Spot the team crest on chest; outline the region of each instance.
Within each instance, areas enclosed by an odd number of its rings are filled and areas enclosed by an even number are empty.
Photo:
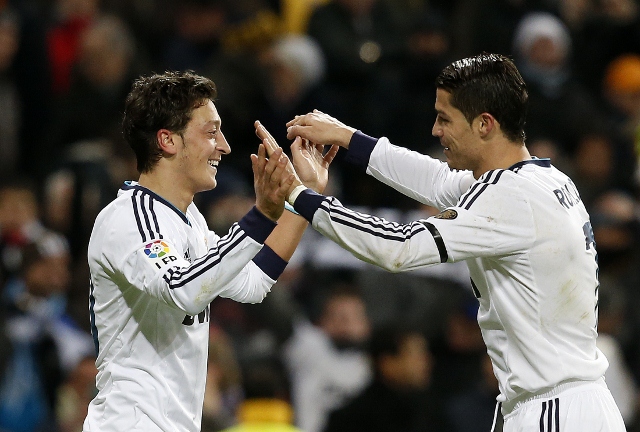
[[[434,216],[435,218],[440,219],[452,220],[457,218],[458,214],[455,210],[451,209],[447,209]]]

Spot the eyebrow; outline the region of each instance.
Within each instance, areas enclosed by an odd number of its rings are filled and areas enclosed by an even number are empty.
[[[208,128],[212,126],[216,126],[216,127],[220,128],[221,124],[221,120],[219,117],[218,119],[209,121],[207,121],[204,125],[205,128]]]

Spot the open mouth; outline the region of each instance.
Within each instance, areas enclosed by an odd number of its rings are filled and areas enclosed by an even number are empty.
[[[208,165],[213,168],[215,168],[217,169],[219,161],[215,160],[208,160]]]

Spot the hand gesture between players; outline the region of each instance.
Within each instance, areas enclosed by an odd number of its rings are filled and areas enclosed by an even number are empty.
[[[335,145],[348,148],[351,138],[356,131],[355,128],[348,126],[336,119],[318,110],[314,110],[313,112],[297,116],[286,124],[287,128],[287,138],[292,139],[298,136],[314,143],[325,145]]]
[[[328,181],[328,168],[340,148],[334,146],[323,155],[324,146],[320,145],[316,145],[312,144],[307,141],[297,137],[291,145],[291,149],[293,158],[293,164],[289,163],[285,169],[296,177],[291,187],[291,191],[298,185],[303,184],[317,192],[323,193]],[[264,146],[270,158],[277,149],[281,149],[277,142],[260,122],[256,120],[255,125],[257,136],[262,139]]]
[[[283,153],[281,147],[272,152],[271,157],[267,159],[267,153],[263,144],[259,144],[258,154],[251,154],[252,167],[254,176],[254,187],[256,195],[256,208],[269,218],[274,221],[280,218],[284,209],[284,202],[296,178],[295,175],[288,171],[287,167],[290,163],[288,157]]]

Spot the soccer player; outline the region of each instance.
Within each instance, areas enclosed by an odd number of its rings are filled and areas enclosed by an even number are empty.
[[[572,180],[545,160],[531,157],[525,145],[524,128],[528,95],[525,83],[511,60],[501,55],[483,54],[451,63],[436,80],[436,118],[432,131],[443,147],[446,163],[392,145],[387,138],[374,139],[318,111],[297,117],[287,124],[289,138],[302,137],[314,143],[338,145],[348,149],[347,157],[371,175],[407,195],[442,210],[437,216],[403,225],[346,209],[334,198],[318,194],[294,183],[287,200],[320,232],[360,258],[394,272],[445,262],[467,261],[471,276],[471,284],[479,303],[478,319],[500,389],[496,411],[502,410],[505,431],[576,432],[602,431],[623,432],[626,428],[603,378],[609,362],[596,347],[597,328],[598,286],[595,243],[589,217]],[[291,148],[302,145],[299,139]],[[299,166],[294,151],[294,166]]]
[[[213,101],[217,91],[212,80],[191,73],[168,72],[164,74],[138,78],[126,100],[123,124],[124,136],[136,153],[139,181],[125,183],[118,195],[97,217],[88,248],[88,259],[91,273],[90,304],[91,325],[97,353],[97,394],[90,404],[83,431],[200,431],[205,384],[209,330],[209,304],[217,295],[243,302],[261,302],[282,271],[309,223],[292,212],[283,212],[285,195],[296,176],[282,149],[270,149],[271,157],[267,160],[264,144],[260,144],[257,155],[251,155],[256,197],[256,205],[222,237],[208,230],[205,220],[192,201],[195,193],[215,188],[218,165],[230,148],[221,130],[221,121]],[[309,186],[322,191],[326,185],[329,158],[318,159]]]

